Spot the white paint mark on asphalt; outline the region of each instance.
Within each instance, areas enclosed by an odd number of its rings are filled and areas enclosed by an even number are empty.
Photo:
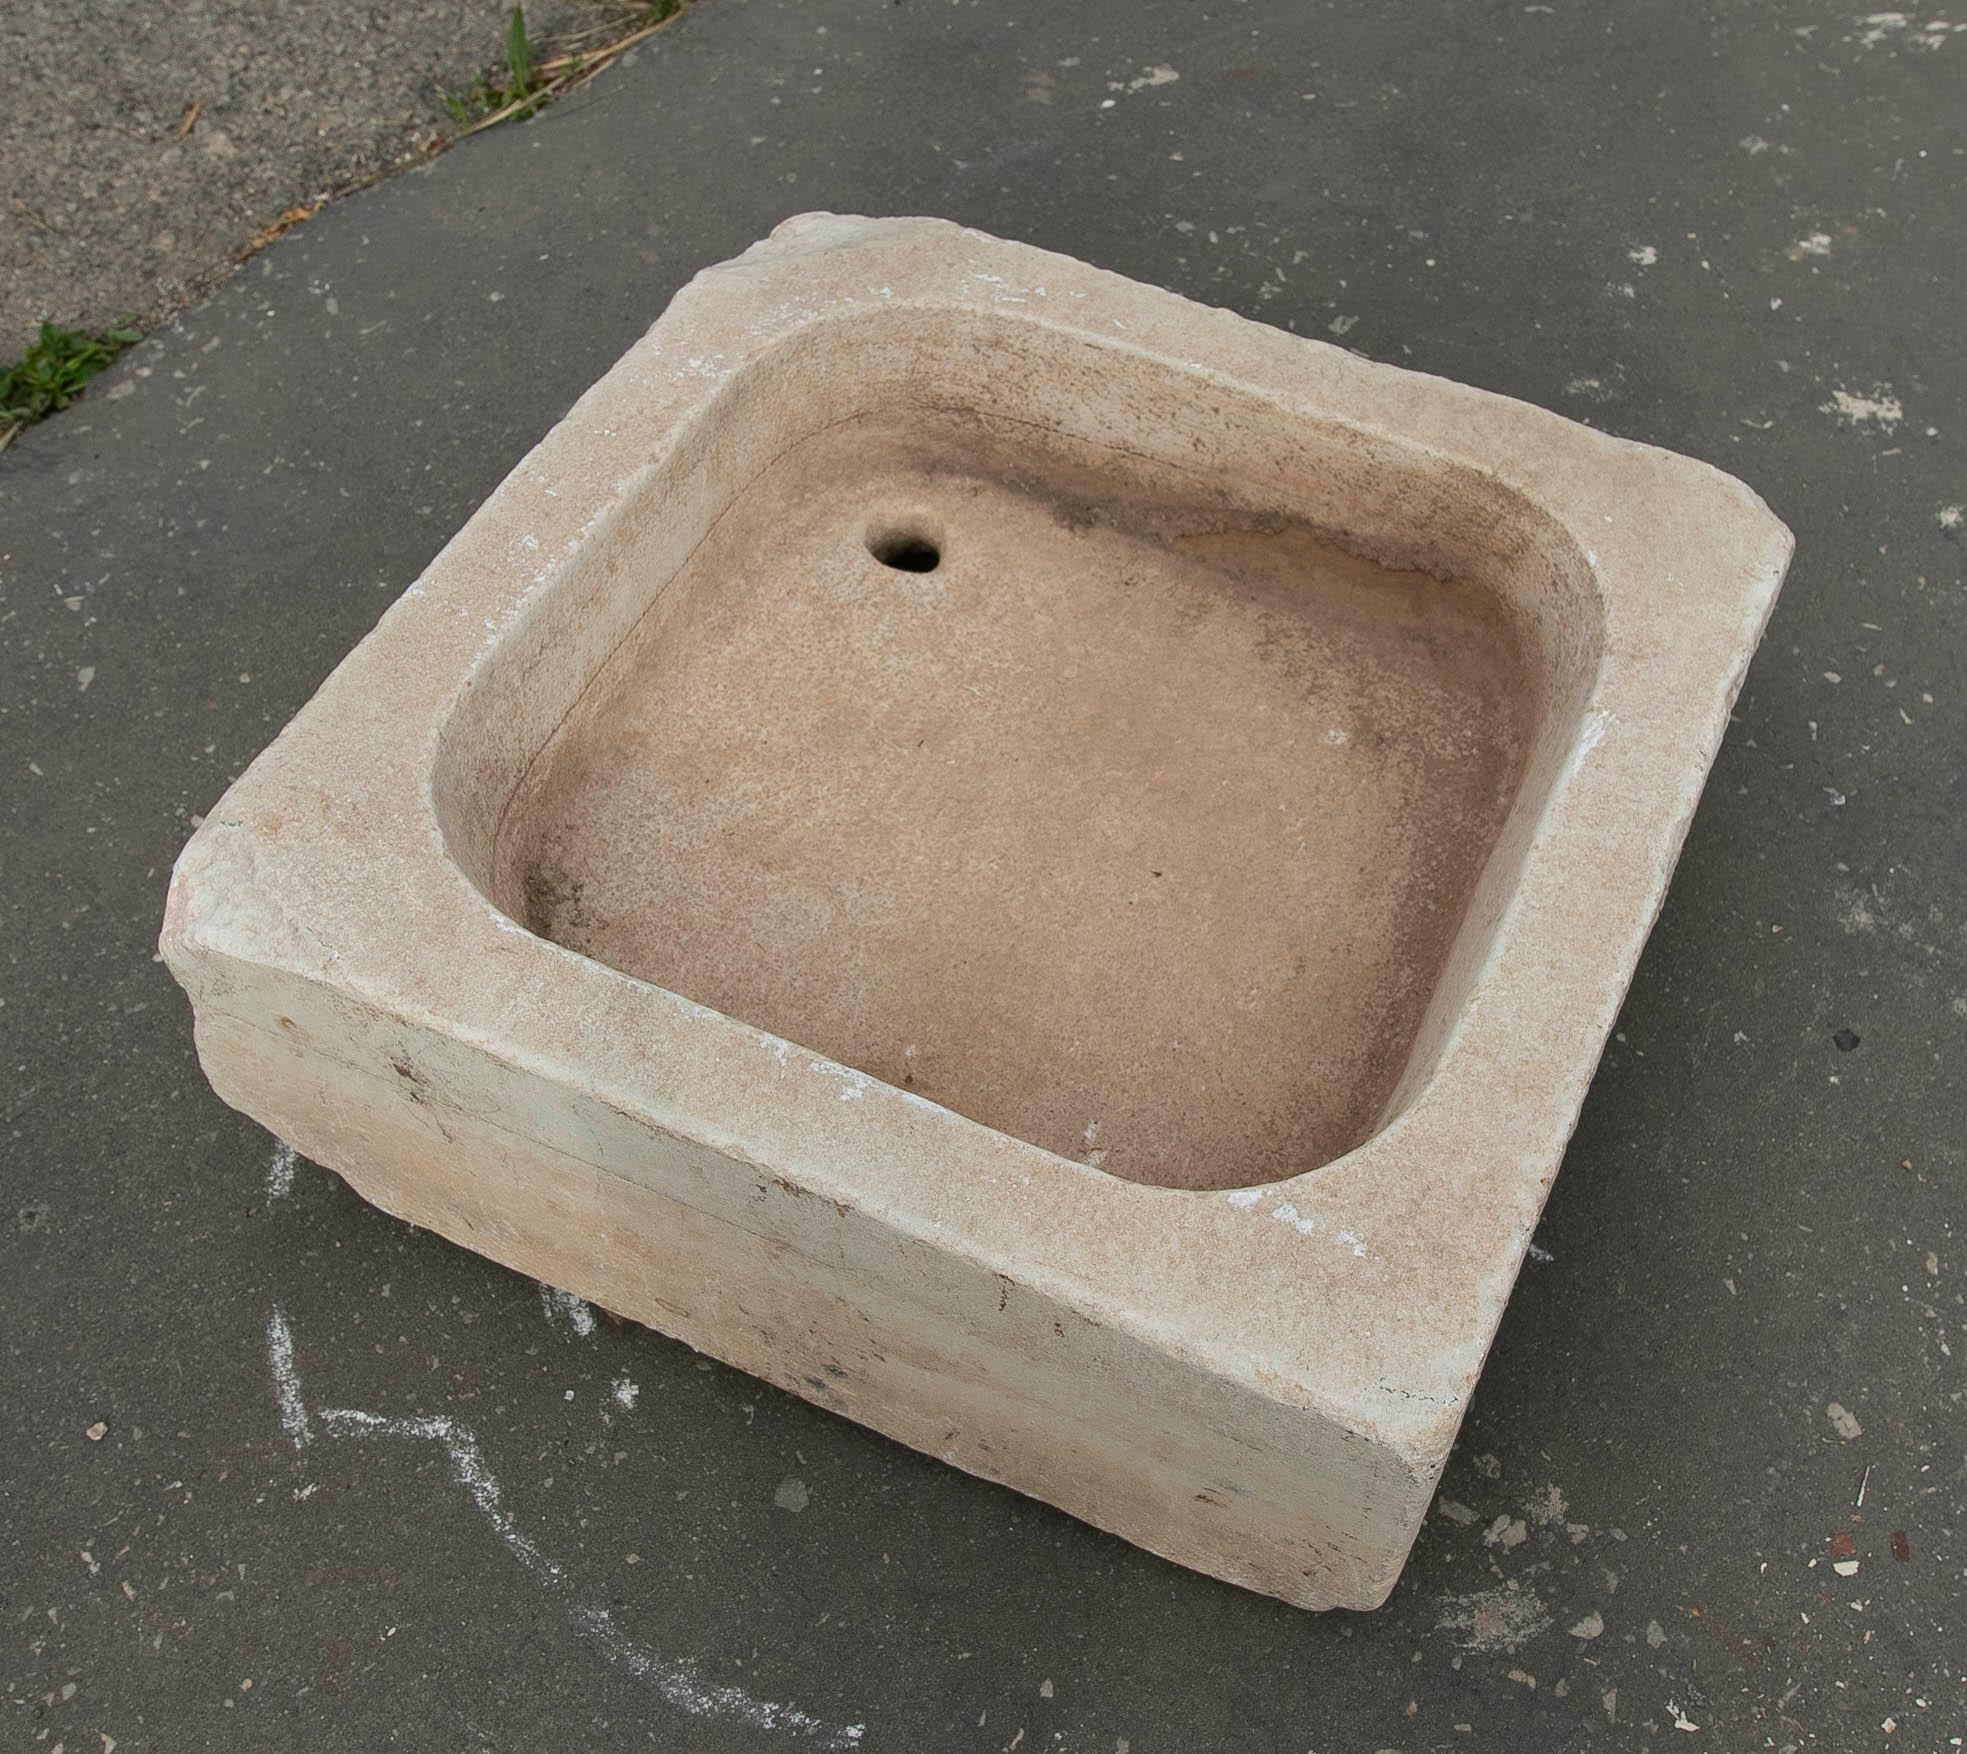
[[[1871,395],[1860,395],[1841,388],[1833,390],[1832,399],[1820,405],[1821,411],[1832,415],[1849,425],[1858,426],[1871,423],[1888,430],[1896,427],[1903,417],[1903,403],[1885,386],[1875,386]]]
[[[596,1324],[592,1309],[585,1301],[571,1293],[541,1282],[540,1289],[542,1308],[549,1323],[557,1329],[567,1325],[579,1337],[588,1337],[594,1333]]]
[[[1457,1642],[1465,1649],[1491,1655],[1514,1654],[1549,1628],[1554,1618],[1534,1591],[1510,1581],[1500,1586],[1442,1600],[1436,1628],[1459,1634]]]
[[[1840,1439],[1846,1442],[1854,1441],[1863,1435],[1863,1428],[1857,1417],[1836,1401],[1830,1401],[1825,1408],[1825,1415]]]
[[[266,1197],[270,1201],[279,1201],[291,1192],[296,1176],[297,1160],[295,1148],[283,1141],[278,1141],[269,1163],[265,1180]]]

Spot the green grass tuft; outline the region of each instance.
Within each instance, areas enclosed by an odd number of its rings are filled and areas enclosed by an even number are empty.
[[[502,122],[529,118],[558,98],[579,90],[629,50],[681,14],[686,0],[642,0],[624,9],[601,0],[605,14],[599,22],[540,46],[528,34],[522,7],[514,5],[507,15],[503,67],[480,76],[466,92],[440,94],[447,111],[460,129],[457,139]]]
[[[548,100],[538,73],[533,46],[528,35],[522,6],[513,6],[508,14],[505,44],[505,67],[503,72],[481,76],[466,93],[444,95],[445,108],[461,126],[491,117],[519,120],[530,116]]]
[[[89,380],[110,364],[120,351],[141,338],[137,329],[121,326],[97,333],[57,328],[52,322],[42,322],[37,338],[13,365],[0,372],[0,448],[9,442],[21,428],[73,403]]]

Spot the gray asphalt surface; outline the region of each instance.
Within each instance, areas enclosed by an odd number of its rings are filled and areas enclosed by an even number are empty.
[[[778,1749],[820,1746],[850,1725],[882,1750],[1919,1749],[1967,1737],[1967,1319],[1960,1067],[1967,1008],[1962,627],[1967,365],[1959,344],[1967,37],[1805,4],[1412,7],[1092,0],[1079,7],[718,0],[543,124],[498,132],[328,211],[122,361],[95,392],[0,459],[0,1042],[6,1074],[0,1501],[6,1739],[26,1748]],[[1517,394],[1739,472],[1796,528],[1798,557],[1427,1528],[1393,1602],[1373,1616],[1307,1616],[1177,1569],[606,1318],[385,1218],[215,1101],[195,1067],[185,1006],[151,951],[168,867],[189,828],[462,520],[694,270],[814,207],[947,214],[1389,359]],[[268,1339],[280,1318],[293,1345],[286,1401]]]
[[[502,55],[506,0],[174,0],[168,5],[104,5],[75,0],[10,0],[0,17],[0,351],[5,359],[31,338],[42,319],[96,330],[133,317],[146,326],[221,281],[254,233],[284,212],[403,162],[413,162],[455,128],[441,94],[463,91]],[[530,31],[545,36],[608,10],[591,0],[532,0],[525,8]]]

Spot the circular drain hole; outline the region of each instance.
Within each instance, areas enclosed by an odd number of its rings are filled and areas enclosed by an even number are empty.
[[[905,528],[883,528],[870,533],[866,541],[867,549],[880,563],[893,569],[916,573],[925,573],[935,570],[941,559],[940,548],[934,540],[919,531]]]

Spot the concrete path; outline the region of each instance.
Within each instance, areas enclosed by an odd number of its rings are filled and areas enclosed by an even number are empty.
[[[0,1556],[10,1741],[40,1748],[806,1748],[921,1750],[1934,1749],[1966,1734],[1962,1046],[1967,1030],[1962,643],[1967,361],[1958,345],[1967,34],[1767,3],[1409,7],[1092,0],[1079,7],[718,0],[544,124],[492,134],[314,219],[0,459],[0,1025],[6,1075]],[[1799,556],[1428,1527],[1395,1600],[1375,1616],[1308,1617],[1177,1570],[401,1227],[219,1105],[196,1070],[183,1003],[151,953],[166,872],[188,829],[491,487],[696,269],[808,207],[948,214],[1399,362],[1502,389],[1739,471],[1796,527]]]

